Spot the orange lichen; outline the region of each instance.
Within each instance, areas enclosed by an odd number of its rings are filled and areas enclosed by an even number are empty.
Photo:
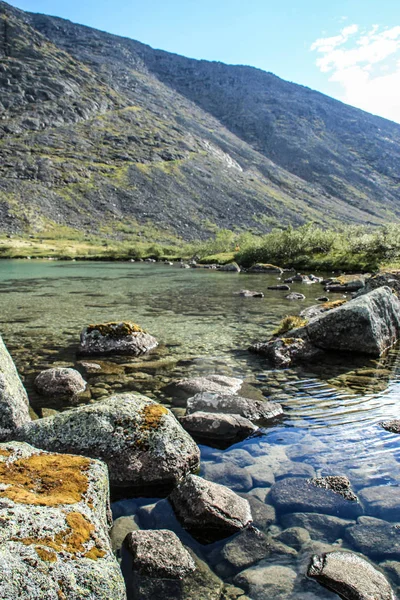
[[[145,332],[140,326],[132,322],[108,322],[110,323],[105,323],[93,325],[94,324],[89,325],[86,330],[88,334],[89,334],[95,331],[99,332],[103,336],[107,336],[119,338],[131,335],[135,333]]]
[[[35,549],[38,555],[42,560],[54,562],[54,552],[68,552],[73,560],[82,555],[93,560],[103,557],[106,553],[95,545],[88,551],[84,545],[91,541],[92,536],[95,531],[95,527],[82,513],[76,512],[70,512],[66,516],[67,529],[54,534],[54,536],[46,536],[42,538],[35,538],[31,537],[23,538],[13,538],[13,541],[18,541],[26,545],[35,545]],[[47,547],[47,550],[40,547],[38,545]]]
[[[54,506],[62,504],[73,504],[79,502],[88,489],[88,480],[87,473],[90,463],[89,459],[78,456],[40,453],[11,462],[0,462],[0,484],[8,484],[8,487],[0,492],[0,497],[6,497],[18,503],[47,506]]]
[[[142,419],[143,419],[139,429],[142,431],[147,431],[157,429],[159,426],[163,415],[167,414],[168,412],[167,408],[159,404],[152,404],[144,407],[141,412]]]
[[[8,457],[11,456],[12,452],[8,450],[4,449],[0,449],[0,456]]]

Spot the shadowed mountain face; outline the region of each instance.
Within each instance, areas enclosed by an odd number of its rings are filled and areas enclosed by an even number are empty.
[[[274,225],[299,224],[311,220],[330,226],[341,222],[374,224],[400,218],[400,126],[343,104],[318,93],[253,68],[194,60],[153,49],[136,41],[115,36],[57,18],[21,12],[0,1],[0,228],[7,231],[32,230],[56,223],[92,232],[150,222],[188,239],[206,237],[215,226],[266,231]]]

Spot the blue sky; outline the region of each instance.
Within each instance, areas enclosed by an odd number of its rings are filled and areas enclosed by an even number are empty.
[[[24,10],[55,15],[117,34],[127,36],[158,48],[195,58],[220,61],[232,64],[247,64],[272,72],[285,79],[305,85],[368,111],[400,122],[400,0],[337,0],[333,3],[319,0],[247,0],[167,0],[106,0],[11,0],[11,4]]]

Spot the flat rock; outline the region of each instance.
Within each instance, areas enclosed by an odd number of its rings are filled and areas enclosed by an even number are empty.
[[[297,575],[295,571],[287,566],[271,565],[266,561],[262,561],[257,565],[245,570],[238,574],[234,579],[234,583],[245,588],[253,600],[259,600],[274,599],[285,600],[291,596],[289,595],[293,592]]]
[[[80,338],[79,353],[85,355],[101,355],[120,354],[136,356],[144,354],[157,347],[158,343],[156,339],[134,323],[128,322],[111,322],[93,325],[90,325],[82,330]]]
[[[177,380],[166,386],[165,390],[172,398],[173,404],[180,406],[186,406],[186,401],[197,394],[208,392],[214,394],[222,394],[227,395],[236,394],[240,389],[243,383],[242,379],[224,376],[215,374],[204,377],[197,377]]]
[[[187,414],[191,414],[198,411],[202,411],[210,413],[219,413],[239,415],[251,421],[264,421],[275,418],[283,414],[283,408],[279,403],[266,401],[265,402],[242,397],[237,395],[216,393],[198,393],[187,401]]]
[[[38,393],[46,397],[67,398],[71,398],[86,390],[86,383],[80,373],[74,369],[70,368],[60,368],[53,368],[42,371],[35,379],[34,385]]]
[[[214,444],[218,447],[226,447],[244,439],[250,435],[255,433],[258,429],[251,421],[239,415],[235,415],[197,411],[181,418],[180,422],[184,429],[190,433],[196,440]]]
[[[117,492],[118,488],[140,495],[165,495],[183,476],[199,467],[200,452],[197,446],[168,409],[141,395],[126,393],[113,396],[101,402],[69,410],[50,417],[34,421],[18,430],[18,438],[22,441],[28,441],[35,447],[53,451],[66,451],[103,460],[108,465],[111,484]]]
[[[352,546],[356,550],[369,557],[383,559],[387,558],[400,559],[400,526],[385,522],[380,523],[360,524],[355,525],[346,529],[346,539]]]
[[[28,397],[24,387],[20,379],[14,363],[3,341],[0,336],[0,441],[8,439],[14,430],[23,425],[30,422]]]
[[[188,475],[173,491],[169,496],[169,500],[182,526],[196,539],[204,543],[209,543],[233,535],[251,523],[252,519],[249,503],[225,486],[207,481],[195,475]]]
[[[312,539],[319,540],[332,543],[344,536],[346,528],[354,524],[353,520],[342,519],[335,516],[315,513],[298,512],[282,515],[281,522],[285,528],[298,527],[302,527],[308,531]]]
[[[395,600],[395,596],[391,587],[385,576],[372,565],[364,559],[354,553],[338,551],[339,552],[329,552],[325,554],[313,556],[310,563],[307,574],[309,577],[314,579],[324,587],[336,593],[345,600]]]
[[[389,486],[374,486],[365,488],[359,491],[358,494],[366,508],[366,512],[372,516],[389,521],[400,521],[399,493],[399,489],[398,487],[387,485]]]
[[[126,600],[125,585],[117,562],[112,552],[108,535],[109,491],[107,467],[103,463],[84,457],[43,452],[27,444],[14,442],[0,445],[0,467],[1,495],[0,518],[2,524],[0,538],[0,595],[3,600],[35,600],[39,598],[78,600],[93,598],[97,600]]]
[[[340,494],[331,489],[327,489],[313,484],[313,480],[299,477],[280,479],[271,489],[269,499],[279,513],[308,512],[313,512],[334,515],[339,517],[348,518],[357,516],[363,512],[360,503],[356,500],[347,499]]]

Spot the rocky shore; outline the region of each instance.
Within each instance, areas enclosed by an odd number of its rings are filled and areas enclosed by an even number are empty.
[[[83,330],[76,350],[81,370],[54,366],[35,375],[36,393],[68,403],[65,410],[38,419],[29,407],[28,397],[12,359],[2,341],[0,347],[0,497],[0,519],[3,524],[0,542],[0,596],[5,600],[17,598],[56,600],[94,598],[145,600],[161,597],[171,600],[266,600],[319,600],[338,597],[348,600],[394,600],[400,589],[400,543],[397,462],[392,456],[393,477],[391,481],[371,480],[355,466],[353,476],[344,476],[338,459],[336,473],[301,460],[308,451],[309,440],[294,429],[276,427],[291,414],[283,394],[264,396],[241,378],[211,373],[169,381],[159,402],[135,390],[84,401],[89,387],[85,377],[102,370],[114,355],[133,357],[129,367],[141,371],[143,358],[158,346],[158,340],[133,322],[92,323]],[[343,353],[380,357],[400,338],[400,302],[388,276],[381,275],[355,283],[324,284],[328,295],[334,285],[341,285],[356,296],[332,307],[320,302],[310,313],[297,316],[306,322],[251,347],[279,367]],[[400,430],[399,421],[395,418],[376,424],[395,438]],[[257,265],[253,272],[283,274],[272,265]],[[322,456],[329,452],[326,442],[312,445],[312,451]],[[322,283],[303,276],[300,282],[309,285]],[[284,439],[281,445],[272,444],[280,430]],[[271,292],[286,293],[288,285],[275,287]],[[113,501],[113,520],[110,511],[110,493]],[[242,296],[257,295],[244,289]],[[114,365],[114,377],[122,375]]]

